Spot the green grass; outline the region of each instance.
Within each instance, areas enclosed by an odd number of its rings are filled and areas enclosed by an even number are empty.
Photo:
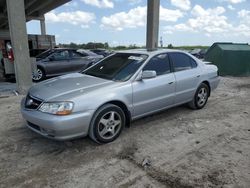
[[[208,46],[173,46],[173,49],[182,49],[186,50],[201,49],[207,49],[210,47]],[[167,47],[162,47],[165,48],[169,48]]]

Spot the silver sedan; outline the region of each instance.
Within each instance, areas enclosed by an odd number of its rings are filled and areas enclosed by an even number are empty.
[[[127,51],[117,52],[107,57],[95,65],[80,73],[75,73],[62,76],[45,81],[31,87],[27,95],[22,101],[21,108],[21,112],[30,129],[46,137],[58,140],[66,140],[89,135],[95,141],[99,143],[107,143],[116,139],[120,134],[125,126],[129,126],[131,121],[175,106],[187,103],[193,109],[202,109],[206,104],[212,90],[216,88],[219,82],[218,72],[217,66],[205,63],[184,52],[172,50],[158,50],[154,51],[140,50],[131,50]]]

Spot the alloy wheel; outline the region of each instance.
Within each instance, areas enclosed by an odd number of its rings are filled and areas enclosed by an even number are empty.
[[[200,89],[197,96],[197,103],[199,107],[203,107],[201,106],[205,105],[206,102],[208,98],[208,92],[206,88],[204,87],[200,88]]]
[[[43,73],[41,69],[37,68],[37,70],[36,71],[32,73],[32,76],[33,80],[38,81],[42,79],[43,77]]]
[[[100,118],[98,125],[98,134],[104,139],[111,139],[116,136],[119,132],[122,126],[122,121],[121,117],[117,112],[113,111],[110,111],[106,113]]]

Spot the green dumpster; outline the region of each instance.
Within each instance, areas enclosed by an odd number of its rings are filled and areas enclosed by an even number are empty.
[[[250,47],[248,44],[230,43],[214,43],[208,50],[206,54],[205,55],[205,61],[207,61],[211,62],[217,66],[219,70],[219,74],[222,75],[243,76],[250,76]]]

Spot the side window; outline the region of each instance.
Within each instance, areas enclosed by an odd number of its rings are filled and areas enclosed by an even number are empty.
[[[169,55],[173,63],[173,65],[175,72],[191,69],[193,68],[192,61],[191,63],[191,58],[187,55],[183,53],[169,53]],[[193,62],[193,63],[197,64],[194,62]]]
[[[79,53],[74,51],[73,50],[71,56],[72,54],[72,58],[79,58],[83,56]]]
[[[61,51],[53,53],[53,55],[52,55],[54,58],[54,60],[65,60],[69,58],[69,54],[68,50],[63,50],[65,51]]]
[[[192,58],[190,58],[191,63],[192,67],[192,68],[196,68],[197,66],[197,62]]]
[[[154,57],[150,59],[150,60],[147,64],[143,69],[144,70],[152,70],[156,71],[157,75],[161,75],[166,74],[171,72],[170,68],[170,64],[169,59],[167,54],[161,54],[159,55]]]

